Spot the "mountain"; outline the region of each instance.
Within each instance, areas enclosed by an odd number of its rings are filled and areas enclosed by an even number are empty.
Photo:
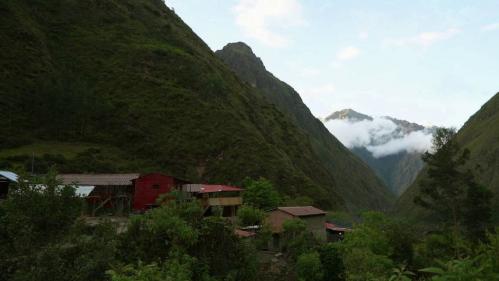
[[[241,42],[227,44],[222,50],[216,51],[216,55],[232,69],[240,79],[256,90],[289,118],[305,133],[312,146],[314,153],[333,180],[331,184],[344,199],[350,209],[358,209],[368,206],[387,207],[392,197],[372,171],[337,140],[327,129],[321,121],[314,117],[308,108],[301,99],[299,94],[290,86],[277,78],[266,69],[261,59],[254,54],[250,47]]]
[[[435,128],[427,128],[421,125],[387,116],[379,117],[374,118],[370,116],[351,109],[345,109],[333,113],[324,119],[325,124],[329,127],[334,134],[336,133],[343,138],[343,143],[350,147],[351,151],[361,158],[365,163],[369,165],[384,182],[394,194],[399,195],[413,182],[423,166],[421,158],[422,149],[418,147],[413,148],[414,143],[425,141],[429,143],[430,136]]]
[[[372,117],[355,111],[352,109],[346,109],[338,111],[337,111],[326,117],[325,120],[326,122],[330,120],[345,120],[360,121],[367,120],[372,121],[373,119]]]
[[[499,223],[499,92],[480,108],[480,110],[471,117],[459,131],[457,135],[457,141],[463,148],[467,148],[471,151],[468,167],[473,170],[478,181],[480,183],[493,191],[494,195],[492,200],[494,207],[495,221]],[[424,169],[418,176],[417,179],[403,195],[399,198],[396,208],[399,213],[403,215],[409,216],[418,215],[421,211],[413,202],[414,198],[418,192],[419,188],[419,182],[427,176]]]
[[[389,201],[380,184],[361,164],[355,164],[348,173],[348,166],[357,159],[336,146],[340,154],[337,161],[327,166],[317,152],[317,144],[294,120],[279,110],[259,91],[240,80],[179,17],[160,0],[41,1],[40,0],[0,1],[0,41],[0,125],[4,133],[0,139],[0,169],[21,167],[41,174],[54,164],[62,172],[136,172],[161,171],[188,180],[215,183],[239,184],[247,177],[265,177],[272,181],[281,193],[291,196],[309,196],[319,206],[330,209],[385,208]],[[349,202],[349,198],[339,191],[349,188],[363,198]],[[335,165],[336,173],[331,172],[331,165]],[[345,180],[354,175],[357,180]]]

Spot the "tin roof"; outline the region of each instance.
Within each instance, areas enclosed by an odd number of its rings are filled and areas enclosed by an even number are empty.
[[[200,189],[200,193],[210,193],[219,192],[238,191],[242,191],[243,189],[237,187],[224,185],[209,185],[203,184]]]
[[[128,185],[132,185],[131,181],[138,178],[141,175],[137,173],[128,173],[126,174],[62,174],[57,177],[64,184],[77,184],[80,186],[88,185],[86,186],[97,186],[110,185],[119,186]]]
[[[329,230],[340,232],[350,232],[351,230],[350,228],[342,227],[341,227],[329,222],[326,222],[325,224],[325,228]]]
[[[241,238],[245,238],[252,237],[256,235],[256,233],[248,231],[247,231],[240,229],[235,229],[234,231],[236,236],[240,237]]]
[[[0,178],[3,178],[13,182],[17,182],[18,176],[18,175],[12,172],[8,171],[0,171]]]
[[[300,206],[298,207],[278,207],[278,210],[285,212],[293,216],[299,217],[310,216],[320,215],[324,215],[327,213],[322,210],[319,209],[312,206]]]

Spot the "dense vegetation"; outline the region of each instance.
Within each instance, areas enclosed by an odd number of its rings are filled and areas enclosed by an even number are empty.
[[[279,109],[307,134],[314,152],[321,163],[334,178],[336,184],[335,189],[345,200],[350,209],[356,209],[360,206],[367,206],[377,208],[381,207],[388,209],[392,196],[369,168],[343,146],[328,130],[321,121],[314,117],[307,106],[303,102],[299,94],[290,86],[277,78],[267,70],[262,62],[245,43],[240,42],[227,44],[222,50],[216,51],[216,55],[232,69],[240,79],[250,85]]]
[[[477,183],[493,192],[492,203],[492,211],[493,221],[499,222],[499,128],[497,124],[499,124],[499,94],[496,94],[493,98],[486,103],[477,113],[473,115],[459,131],[456,136],[456,141],[462,150],[469,150],[469,158],[464,166],[460,170],[469,170],[473,173]],[[402,196],[397,203],[397,212],[402,215],[407,217],[420,219],[425,213],[422,208],[415,204],[414,200],[422,188],[422,183],[428,179],[428,169],[424,169],[420,174],[415,182]]]
[[[49,1],[24,0],[20,1],[1,1],[0,6],[0,44],[0,125],[5,132],[0,140],[0,169],[10,169],[19,166],[39,174],[55,163],[61,172],[161,171],[188,180],[240,185],[246,176],[253,178],[266,177],[276,185],[280,193],[292,196],[306,196],[313,199],[315,204],[327,208],[383,208],[389,203],[376,178],[353,160],[343,160],[354,157],[338,144],[334,167],[328,167],[321,158],[324,153],[318,153],[313,138],[249,85],[242,83],[182,21],[179,17],[160,0]],[[360,196],[353,197],[346,192]]]
[[[227,220],[218,216],[202,217],[202,207],[195,201],[174,201],[146,213],[129,217],[124,226],[102,217],[97,224],[81,216],[82,199],[75,197],[74,188],[58,184],[54,173],[50,173],[42,179],[35,179],[38,185],[29,184],[23,177],[18,185],[13,185],[9,198],[0,204],[0,281],[62,280],[161,281],[169,280],[182,281],[257,281],[278,280],[285,281],[397,280],[401,281],[416,280],[452,281],[467,280],[499,280],[499,234],[491,230],[481,239],[469,239],[448,227],[430,234],[425,234],[411,224],[389,218],[379,212],[365,212],[360,221],[354,224],[354,232],[346,233],[343,242],[321,243],[307,230],[306,223],[299,219],[288,220],[284,224],[282,256],[273,256],[271,261],[264,258],[268,253],[263,250],[270,237],[264,218],[265,213],[256,207],[244,206],[238,213],[237,225],[242,226],[258,224],[264,225],[255,239],[240,239],[234,233],[234,225]],[[265,200],[254,199],[253,204],[263,206]],[[263,182],[252,183],[259,186]]]

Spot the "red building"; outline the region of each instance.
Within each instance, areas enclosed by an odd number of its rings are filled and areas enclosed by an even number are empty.
[[[132,180],[134,188],[133,206],[133,210],[138,211],[143,211],[157,206],[157,198],[162,194],[168,193],[174,190],[181,190],[181,186],[188,182],[170,176],[159,173],[151,173],[149,174],[140,175],[138,178]]]

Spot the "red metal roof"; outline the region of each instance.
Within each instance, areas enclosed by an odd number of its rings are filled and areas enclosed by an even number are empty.
[[[320,215],[324,215],[327,213],[322,210],[319,209],[312,206],[301,206],[299,207],[278,207],[278,210],[280,210],[294,216],[298,217],[311,216]]]
[[[224,185],[208,185],[204,184],[201,186],[200,193],[208,193],[221,192],[238,191],[242,191],[243,189],[237,187]]]
[[[333,231],[342,232],[350,232],[351,230],[350,228],[340,227],[332,223],[326,222],[325,224],[325,228]]]

